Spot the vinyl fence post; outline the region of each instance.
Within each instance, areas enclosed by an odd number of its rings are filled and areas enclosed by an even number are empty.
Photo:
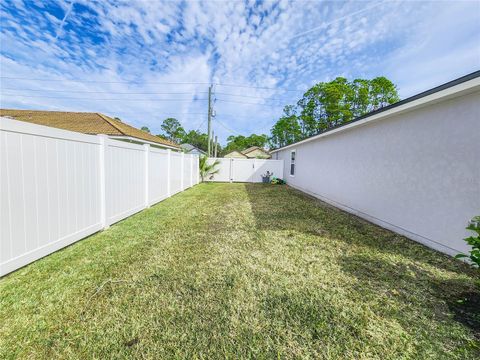
[[[184,183],[184,170],[185,166],[184,162],[185,158],[185,153],[182,152],[181,155],[181,189],[182,191],[185,190]]]
[[[200,174],[199,163],[200,155],[196,155],[195,158],[196,158],[195,161],[196,177],[196,184],[199,184],[200,180]]]
[[[190,154],[190,187],[193,187],[193,167],[194,155],[192,154]]]
[[[148,208],[150,207],[149,200],[149,157],[150,145],[148,144],[144,144],[143,147],[144,147],[145,163],[145,170],[144,172],[145,180],[144,184],[145,188],[145,207]]]
[[[234,174],[233,167],[233,163],[234,159],[232,157],[229,162],[229,167],[230,183],[234,182],[233,181]]]
[[[167,197],[170,197],[171,195],[171,150],[169,149],[167,149],[167,169],[166,173],[167,179]]]
[[[253,183],[254,182],[255,168],[256,159],[254,157],[252,165],[252,175],[250,177],[251,180],[249,181]]]
[[[100,141],[99,158],[99,167],[100,201],[100,222],[103,229],[109,228],[109,224],[107,218],[107,214],[106,207],[107,203],[106,198],[106,154],[108,144],[107,143],[108,139],[107,135],[99,134],[98,136]]]

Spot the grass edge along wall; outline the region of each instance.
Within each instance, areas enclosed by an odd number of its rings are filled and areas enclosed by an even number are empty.
[[[197,155],[178,153],[148,145],[142,145],[111,139],[104,135],[88,135],[0,117],[0,188],[1,192],[0,207],[0,276],[4,275],[88,236],[117,222],[199,182]]]
[[[478,165],[480,150],[480,73],[475,73],[464,81],[458,81],[404,101],[400,104],[347,125],[273,151],[273,158],[285,160],[284,176],[289,185],[331,204],[449,255],[469,251],[468,245],[462,240],[470,233],[465,229],[470,218],[480,213],[480,169]]]

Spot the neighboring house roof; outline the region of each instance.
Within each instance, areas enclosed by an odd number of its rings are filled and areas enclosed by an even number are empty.
[[[88,134],[103,134],[111,136],[130,137],[171,147],[179,148],[178,144],[172,142],[153,135],[138,129],[118,120],[116,120],[100,113],[86,112],[73,112],[51,111],[2,109],[0,109],[0,116],[9,117],[18,120],[62,129],[72,131]]]
[[[267,155],[269,155],[269,152],[262,148],[257,146],[253,146],[251,147],[246,149],[241,152],[242,154],[246,155],[255,150],[258,150],[265,153]]]
[[[471,91],[477,91],[480,86],[480,70],[479,70],[431,89],[405,99],[395,103],[376,110],[356,118],[351,121],[346,123],[321,132],[294,143],[277,148],[270,151],[272,153],[285,149],[293,147],[299,144],[307,142],[345,130],[355,126],[359,126],[368,122],[387,118],[393,115],[408,111],[420,106],[425,106],[430,103],[437,101],[442,98],[456,97],[461,93],[468,93]]]
[[[240,158],[247,158],[247,156],[238,151],[235,150],[225,155],[224,157],[227,158],[235,157]]]
[[[187,143],[183,144],[182,144],[179,146],[187,152],[190,152],[195,150],[202,154],[206,154],[206,152],[200,149],[199,148]]]

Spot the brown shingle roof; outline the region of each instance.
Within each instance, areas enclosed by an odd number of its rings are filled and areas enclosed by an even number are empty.
[[[124,136],[131,137],[173,147],[179,148],[178,145],[172,142],[150,134],[144,131],[140,130],[120,121],[99,113],[79,112],[46,111],[28,110],[0,109],[0,116],[10,117],[17,120],[73,131],[88,134],[104,134],[114,136]]]
[[[226,157],[230,157],[235,154],[239,154],[237,155],[242,156],[246,158],[247,158],[247,156],[241,152],[236,150],[234,150],[230,152],[223,156]]]

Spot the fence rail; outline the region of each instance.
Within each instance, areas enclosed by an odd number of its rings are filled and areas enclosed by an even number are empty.
[[[83,238],[198,183],[198,156],[178,153],[148,145],[142,145],[111,139],[104,135],[87,135],[28,123],[0,117],[0,276],[4,275]]]

